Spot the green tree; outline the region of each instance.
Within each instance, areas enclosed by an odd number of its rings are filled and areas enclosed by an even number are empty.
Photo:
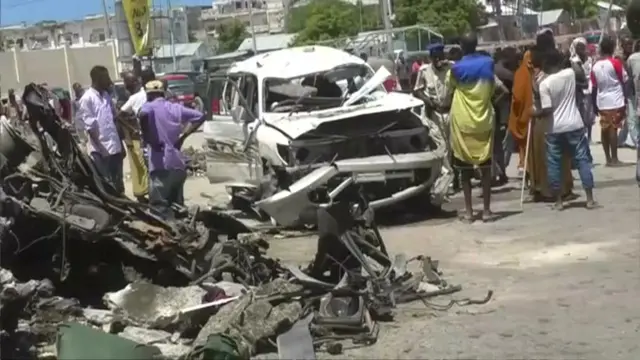
[[[428,26],[439,32],[446,38],[455,38],[466,32],[473,30],[485,22],[484,7],[475,0],[395,0],[394,4],[395,20],[395,26],[409,26],[419,24],[423,24]]]
[[[219,25],[216,29],[218,36],[218,51],[221,53],[236,51],[245,38],[250,37],[246,29],[246,24],[234,18],[231,22]]]
[[[360,3],[355,5],[341,0],[312,0],[308,5],[297,8],[292,8],[289,15],[287,32],[292,33],[299,33],[294,40],[293,45],[297,45],[312,44],[319,41],[334,39],[355,35],[362,30],[370,30],[379,27],[378,14],[378,10],[373,7],[365,7]]]
[[[567,11],[576,19],[590,18],[598,14],[597,0],[532,0],[530,6],[533,10],[540,11],[544,11],[558,9],[563,9]]]

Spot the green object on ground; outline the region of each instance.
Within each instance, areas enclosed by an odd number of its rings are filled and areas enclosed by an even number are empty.
[[[249,356],[242,356],[238,350],[237,344],[231,337],[224,334],[212,334],[207,339],[206,343],[193,349],[186,357],[185,360],[249,360]]]
[[[127,339],[95,329],[91,327],[75,323],[67,323],[59,326],[56,347],[58,360],[142,360],[157,359],[162,358],[159,348],[151,346],[143,345]]]

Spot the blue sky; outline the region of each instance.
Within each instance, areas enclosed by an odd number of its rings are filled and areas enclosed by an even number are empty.
[[[59,21],[79,19],[87,15],[102,13],[102,0],[0,0],[0,25],[7,25],[16,24],[21,22],[34,23],[44,20],[52,20]],[[171,0],[171,6],[196,5],[211,5],[213,0]],[[154,7],[167,7],[167,0],[152,0]],[[112,11],[114,0],[105,0],[110,11]]]

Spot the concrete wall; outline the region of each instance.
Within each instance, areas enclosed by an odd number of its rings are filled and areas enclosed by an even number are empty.
[[[0,53],[0,89],[2,94],[6,94],[8,88],[15,88],[17,93],[21,93],[24,86],[32,82],[40,83],[45,82],[53,87],[57,86],[68,88],[70,83],[78,82],[84,86],[90,85],[89,72],[93,66],[100,65],[107,67],[113,80],[119,76],[116,71],[111,45],[101,47],[67,48],[68,67],[69,79],[67,75],[67,66],[65,62],[65,49],[59,49],[28,51],[9,51]]]

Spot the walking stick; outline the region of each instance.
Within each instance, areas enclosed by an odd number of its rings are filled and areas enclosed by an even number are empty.
[[[530,149],[530,145],[533,119],[531,119],[528,124],[526,144],[525,152],[524,167],[522,182],[521,188],[520,201],[520,207],[522,211],[524,208],[524,197],[526,181],[527,178],[528,160]]]

